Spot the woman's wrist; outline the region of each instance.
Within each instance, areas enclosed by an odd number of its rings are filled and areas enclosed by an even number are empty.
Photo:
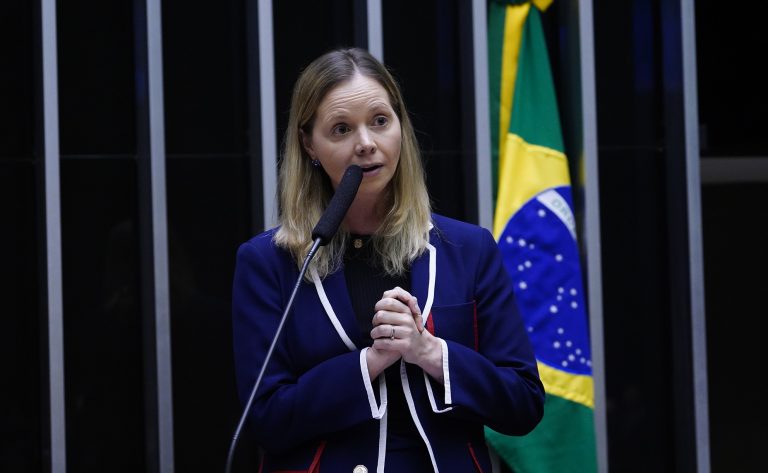
[[[419,358],[416,363],[419,366],[434,379],[442,384],[444,382],[443,363],[443,355],[442,344],[439,338],[435,337],[429,331],[424,331],[420,336],[425,337],[424,349],[420,354]]]

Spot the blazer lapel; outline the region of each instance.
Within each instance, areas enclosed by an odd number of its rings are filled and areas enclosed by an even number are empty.
[[[340,337],[351,350],[362,347],[363,343],[362,339],[348,292],[344,275],[343,268],[321,280],[317,278],[315,273],[312,274],[316,291],[322,302],[323,296],[327,297],[328,305],[323,303],[326,314],[338,333]]]
[[[422,312],[423,321],[425,325],[427,324],[434,297],[434,289],[436,277],[436,248],[430,243],[424,253],[413,262],[411,269],[411,292],[418,300],[419,306]],[[430,237],[432,236],[432,232],[430,232]]]

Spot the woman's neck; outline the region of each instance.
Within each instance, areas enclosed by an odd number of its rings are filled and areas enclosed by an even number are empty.
[[[380,226],[384,219],[386,212],[384,203],[386,199],[376,198],[368,198],[363,195],[358,195],[353,202],[346,215],[344,221],[345,228],[351,233],[362,235],[369,235],[374,233]]]

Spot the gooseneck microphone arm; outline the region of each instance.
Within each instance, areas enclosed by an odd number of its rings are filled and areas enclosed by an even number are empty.
[[[318,237],[314,242],[309,252],[305,258],[298,278],[289,299],[285,310],[282,316],[271,344],[268,350],[261,368],[250,394],[242,415],[240,419],[233,437],[228,454],[226,468],[226,473],[231,472],[231,466],[237,442],[247,419],[248,414],[251,408],[268,363],[270,360],[294,300],[310,262],[321,244],[321,238]]]
[[[247,401],[231,442],[226,462],[225,473],[230,473],[237,443],[255,398],[265,372],[294,301],[296,295],[311,261],[320,246],[324,246],[330,242],[354,199],[362,179],[362,171],[359,166],[351,165],[347,169],[328,206],[313,230],[312,235],[313,243],[303,263],[294,287],[282,316],[271,344],[266,354],[259,373]]]

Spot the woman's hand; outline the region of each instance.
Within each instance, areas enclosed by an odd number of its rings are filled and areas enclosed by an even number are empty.
[[[407,362],[418,365],[439,382],[443,382],[442,355],[442,349],[440,341],[423,328],[423,319],[416,298],[401,288],[397,287],[384,293],[382,299],[376,303],[371,336],[375,340],[371,349],[383,352],[396,353],[398,358],[402,357]],[[369,372],[371,367],[369,363]]]

